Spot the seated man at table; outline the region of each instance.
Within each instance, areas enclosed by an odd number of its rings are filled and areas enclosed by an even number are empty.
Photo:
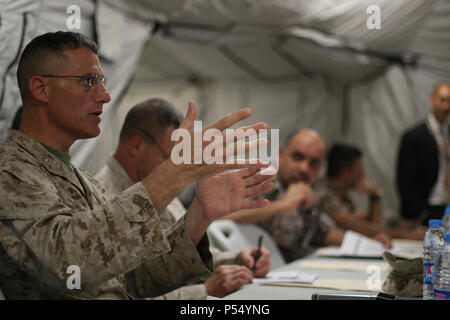
[[[383,226],[382,216],[381,199],[383,195],[383,191],[371,180],[365,177],[364,168],[362,162],[362,153],[357,147],[345,144],[335,144],[330,149],[327,155],[327,167],[326,178],[318,180],[314,187],[316,202],[319,211],[325,213],[331,218],[332,224],[345,230],[349,229],[360,233],[370,237],[380,233],[384,233],[390,238],[399,238],[419,240],[423,240],[426,230],[425,228],[415,228],[411,229],[401,228],[388,228]],[[349,194],[352,190],[356,191],[368,197],[369,208],[366,213],[354,203]]]
[[[284,257],[288,262],[302,257],[312,252],[316,248],[322,246],[339,246],[344,238],[345,233],[342,229],[328,226],[314,206],[314,195],[311,186],[316,179],[325,161],[325,144],[317,132],[307,129],[301,129],[288,136],[280,150],[278,175],[274,181],[274,187],[262,196],[272,201],[269,205],[260,209],[239,211],[225,217],[241,223],[257,223],[270,233],[277,243]],[[380,240],[384,239],[382,234]],[[380,237],[377,233],[376,238]]]
[[[109,197],[113,198],[131,186],[144,178],[170,157],[174,143],[171,139],[171,135],[181,122],[181,118],[172,104],[165,100],[157,98],[153,98],[140,103],[133,107],[127,114],[120,133],[118,146],[114,154],[108,158],[107,162],[95,177],[107,191]],[[208,296],[223,297],[238,289],[244,284],[251,282],[253,277],[251,271],[253,267],[257,248],[243,250],[239,252],[222,252],[214,248],[210,248],[213,258],[215,269],[214,273],[202,283],[182,287],[158,298],[163,299],[204,299]],[[186,211],[180,200],[176,197],[160,215],[161,224],[164,228],[168,229],[184,216]],[[255,277],[264,277],[270,269],[270,253],[263,247],[256,265]]]
[[[40,35],[27,44],[20,57],[17,75],[23,106],[23,112],[19,130],[11,130],[6,141],[0,144],[0,286],[7,299],[130,299],[134,297],[133,287],[145,288],[145,296],[153,297],[177,288],[187,280],[198,279],[211,274],[212,261],[205,231],[214,219],[239,209],[265,206],[269,201],[247,201],[244,199],[259,194],[272,186],[258,172],[264,166],[260,164],[229,164],[183,163],[177,166],[170,158],[146,177],[111,200],[107,199],[103,189],[95,179],[86,172],[75,167],[70,162],[69,149],[76,140],[95,137],[100,134],[99,123],[104,104],[110,101],[103,72],[98,59],[96,44],[83,34],[71,32],[57,32]],[[184,217],[167,231],[160,225],[159,214],[183,188],[198,180],[196,198]],[[248,117],[252,112],[241,108],[210,126],[221,131]],[[180,126],[191,135],[197,111],[195,103],[190,102],[187,114]],[[226,191],[231,195],[228,200],[215,196]],[[249,126],[254,129],[267,128],[265,123]],[[222,175],[216,174],[229,169],[241,169]],[[137,270],[146,277],[134,277]]]

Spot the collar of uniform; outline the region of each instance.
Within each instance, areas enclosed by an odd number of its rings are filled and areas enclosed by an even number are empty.
[[[37,159],[48,171],[52,173],[63,177],[70,181],[71,183],[80,188],[79,183],[76,177],[64,163],[53,154],[44,147],[41,143],[27,135],[22,133],[18,130],[10,129],[8,133],[9,134],[8,139],[14,142],[20,146]]]
[[[108,158],[107,163],[107,165],[116,177],[118,179],[115,181],[121,181],[119,182],[123,185],[123,189],[126,189],[134,184],[128,175],[119,162],[115,159],[113,155],[112,155]]]

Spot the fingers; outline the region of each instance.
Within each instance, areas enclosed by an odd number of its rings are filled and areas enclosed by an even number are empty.
[[[225,151],[223,155],[223,160],[225,163],[234,162],[241,162],[246,159],[239,157],[249,153],[249,157],[257,157],[258,152],[258,148],[263,148],[267,147],[268,143],[267,139],[259,139],[248,142],[241,142],[227,145],[225,148]],[[251,161],[255,162],[259,161],[256,159],[250,159]]]
[[[246,179],[246,182],[250,183],[248,185],[248,186],[253,185],[249,182],[254,180],[252,179],[264,168],[266,168],[270,165],[267,163],[261,163],[258,159],[258,165],[257,167],[253,167],[240,170],[239,172],[242,178]]]
[[[236,123],[240,121],[249,117],[252,113],[250,109],[248,108],[244,108],[236,111],[226,116],[217,122],[207,127],[207,129],[212,128],[218,129],[218,130],[222,131],[230,127]]]
[[[252,282],[253,278],[253,274],[247,267],[235,265],[223,265],[218,267],[217,271],[219,276],[223,279],[223,283],[228,289],[233,291],[241,286],[241,285]]]
[[[265,269],[266,267],[270,268],[270,259],[271,255],[269,251],[263,245],[260,253],[261,255],[256,264],[257,274],[258,272],[258,270],[264,267]]]
[[[192,130],[194,125],[194,121],[196,120],[197,114],[197,107],[194,101],[189,101],[188,106],[188,110],[182,123],[180,124],[179,128],[183,128],[188,130],[190,131]]]
[[[252,209],[261,208],[269,204],[270,202],[269,200],[265,199],[263,200],[248,200],[244,201],[242,206],[241,209]]]
[[[245,190],[245,198],[249,198],[262,194],[267,191],[271,189],[273,187],[273,183],[270,181],[265,182],[265,183],[257,185],[251,187],[247,187]]]
[[[231,129],[225,130],[225,133],[223,137],[223,142],[229,144],[234,142],[238,142],[247,138],[251,140],[256,138],[258,133],[262,130],[264,129],[268,129],[269,127],[266,123],[262,122],[259,122],[248,126],[242,127],[235,129]]]

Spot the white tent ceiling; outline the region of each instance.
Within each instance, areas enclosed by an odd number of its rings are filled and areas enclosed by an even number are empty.
[[[253,111],[252,121],[267,121],[271,127],[280,129],[280,137],[296,127],[310,127],[320,131],[328,144],[338,140],[354,143],[363,149],[368,173],[386,190],[385,206],[395,212],[398,206],[393,178],[398,140],[403,130],[421,119],[428,112],[427,95],[436,81],[450,79],[450,0],[317,0],[313,1],[291,0],[101,0],[0,0],[0,67],[2,100],[0,106],[0,139],[6,137],[6,131],[20,102],[15,80],[18,52],[35,36],[47,31],[66,30],[67,8],[71,5],[79,5],[82,16],[81,31],[99,42],[101,63],[106,72],[113,99],[104,109],[101,137],[76,143],[71,150],[75,162],[92,172],[98,170],[107,154],[113,150],[121,122],[127,110],[135,103],[152,96],[159,96],[172,100],[183,113],[188,99],[194,99],[199,103],[201,119],[208,123],[240,106],[249,106]],[[369,30],[367,26],[367,8],[372,5],[380,7],[381,29]]]

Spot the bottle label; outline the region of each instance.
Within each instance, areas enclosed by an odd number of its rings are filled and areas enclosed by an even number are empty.
[[[450,300],[450,291],[442,290],[438,289],[434,289],[434,299],[437,300]]]
[[[433,272],[434,264],[424,264],[424,284],[427,285],[432,285],[433,283]]]

